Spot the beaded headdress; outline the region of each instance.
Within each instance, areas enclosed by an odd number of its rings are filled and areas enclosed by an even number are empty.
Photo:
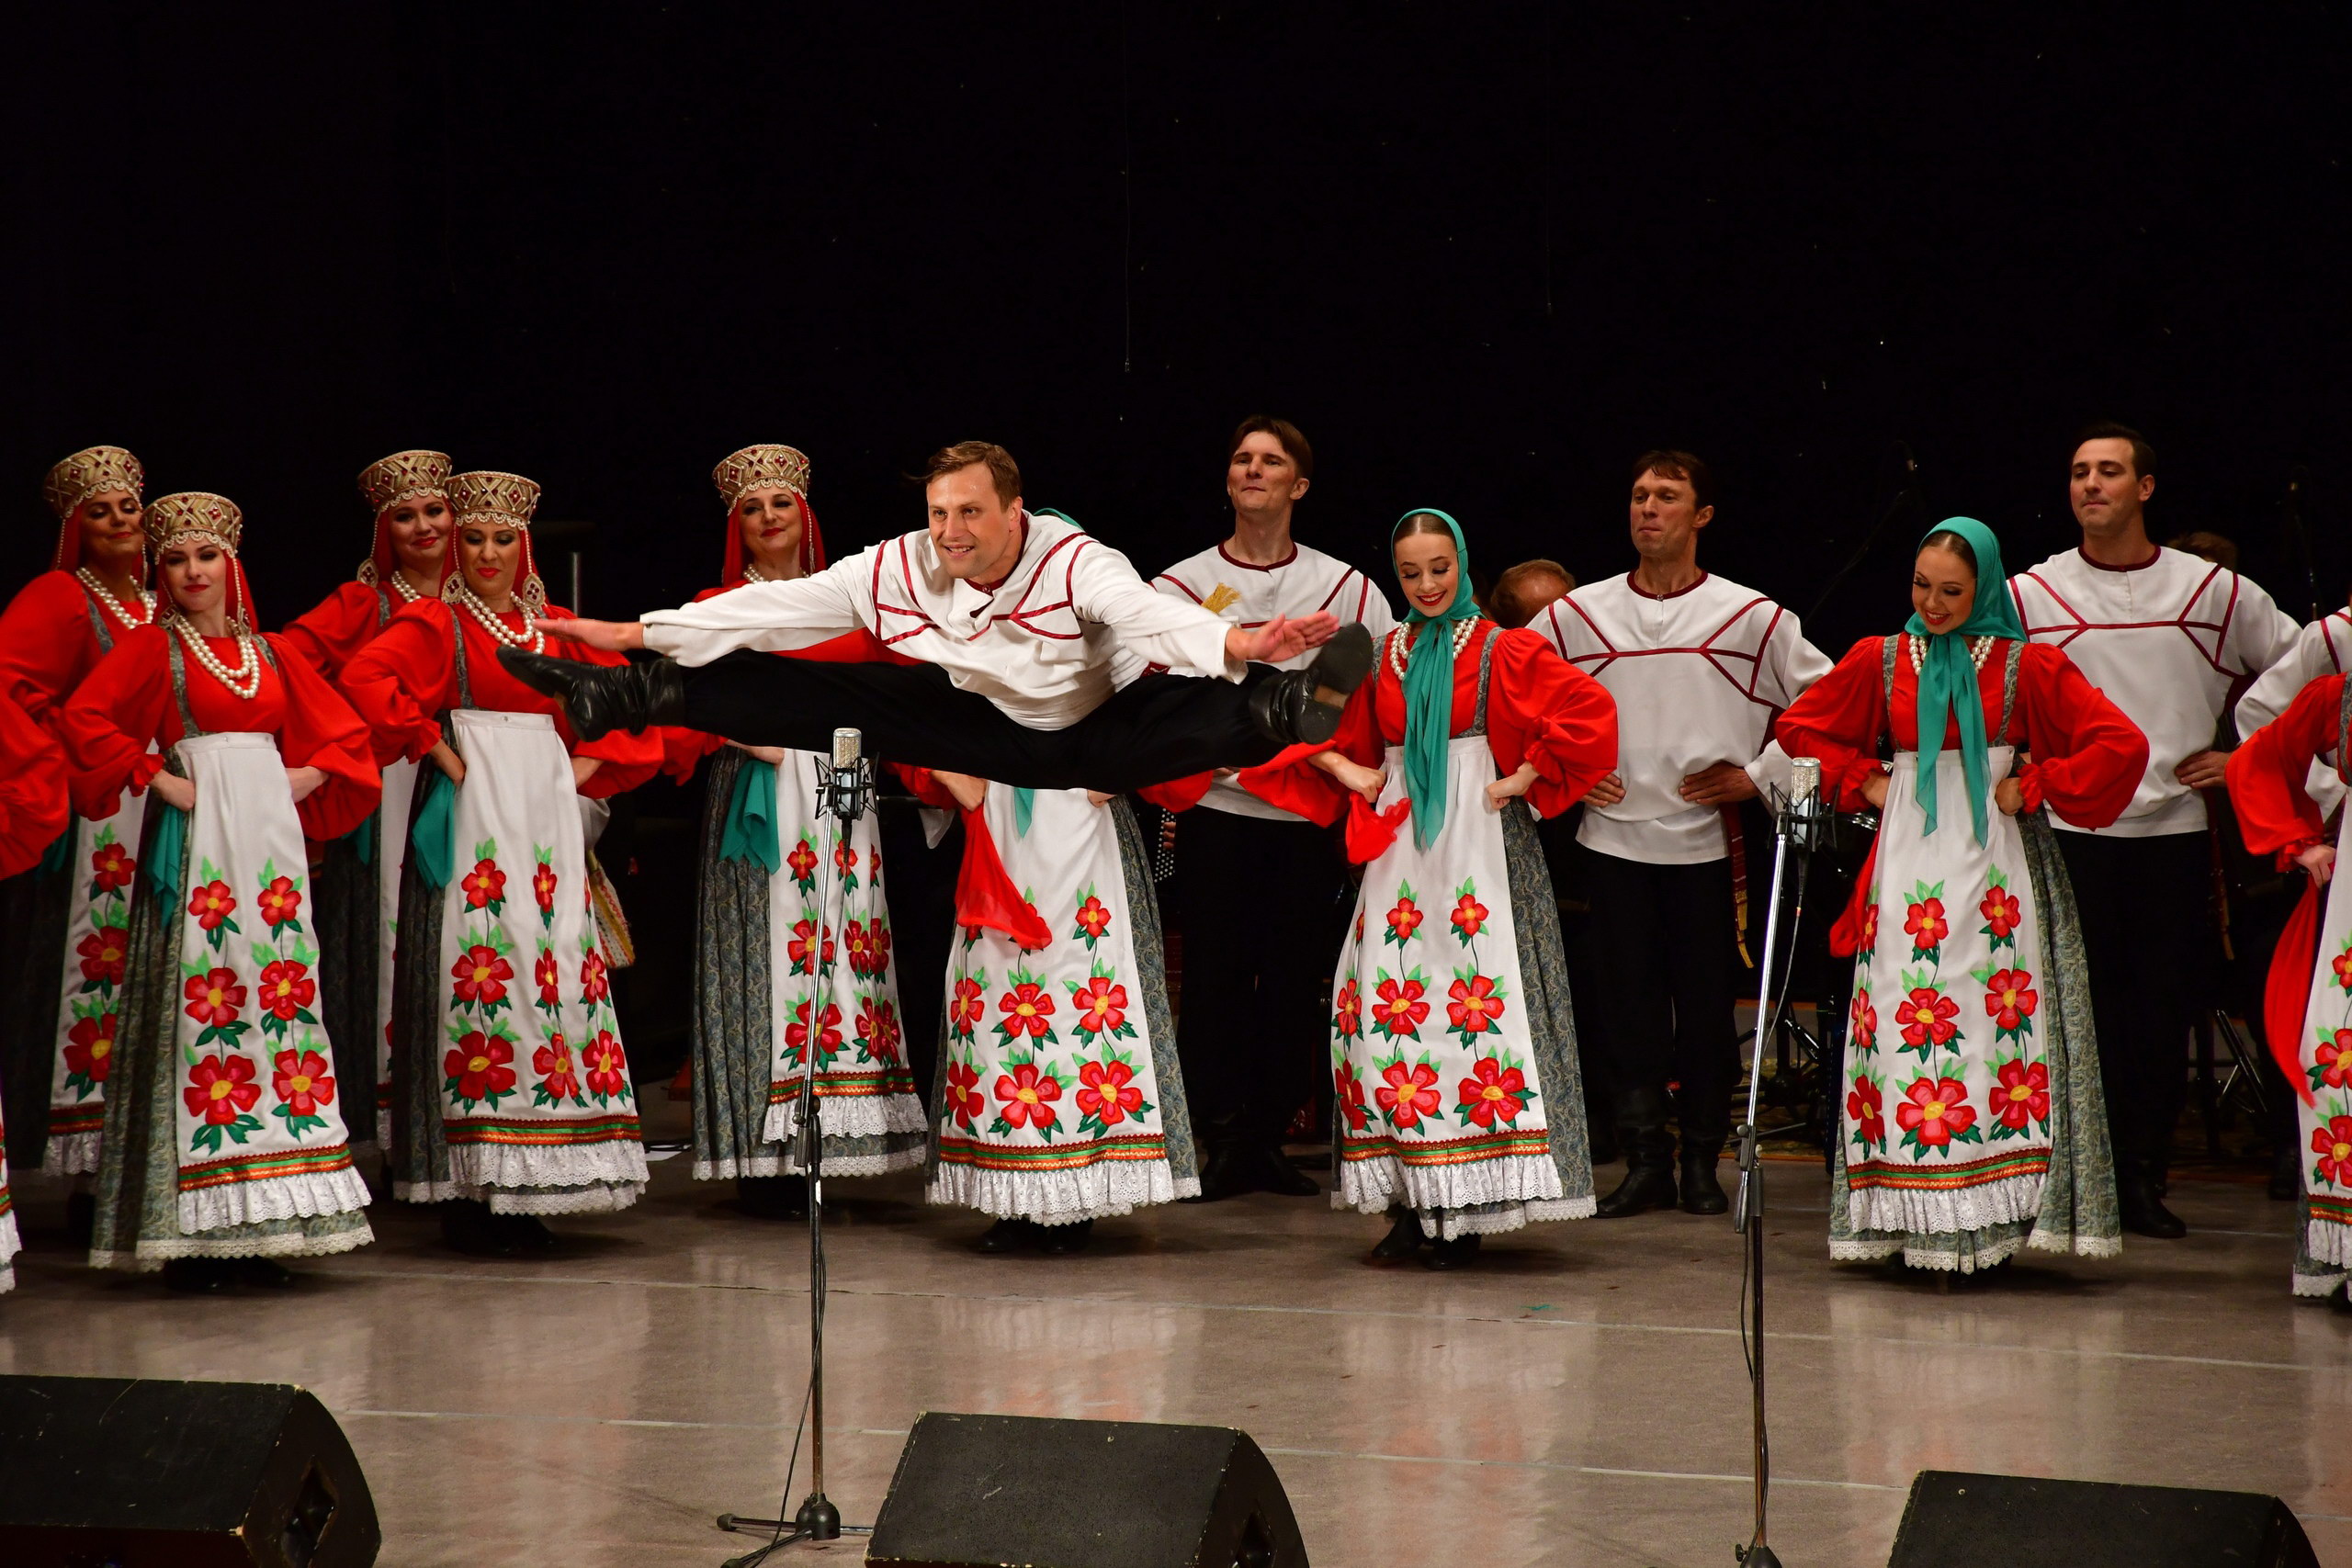
[[[535,613],[545,609],[548,600],[545,585],[537,571],[529,528],[542,487],[523,476],[495,470],[474,470],[449,477],[447,491],[458,529],[475,522],[501,524],[521,531],[523,554],[514,590],[516,598]],[[454,573],[458,552],[454,538],[444,565],[444,587]]]
[[[811,574],[825,569],[826,555],[819,525],[807,496],[811,463],[805,454],[786,445],[763,444],[746,447],[726,457],[712,469],[712,480],[729,509],[722,584],[731,587],[744,580],[747,562],[737,510],[747,493],[756,489],[781,488],[790,492],[803,522],[799,560],[804,573]]]
[[[52,563],[56,570],[71,570],[78,565],[80,531],[74,515],[80,506],[93,495],[114,491],[128,491],[137,496],[143,491],[144,468],[133,454],[119,446],[97,446],[76,452],[51,467],[43,482],[43,496],[62,525]]]
[[[231,558],[232,618],[251,626],[256,623],[250,590],[239,556],[243,525],[242,510],[227,498],[209,492],[175,492],[147,503],[144,514],[149,554],[157,564],[157,591],[169,596],[160,572],[161,558],[168,548],[206,540],[220,547]]]
[[[357,581],[373,585],[389,578],[396,567],[386,514],[401,502],[437,495],[447,502],[452,460],[447,454],[419,449],[395,453],[368,466],[358,476],[357,485],[376,521],[370,554],[354,574]]]

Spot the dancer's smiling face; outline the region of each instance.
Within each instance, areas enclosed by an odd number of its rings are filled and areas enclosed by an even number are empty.
[[[412,572],[429,579],[439,572],[453,520],[446,498],[432,494],[403,500],[389,509],[385,521],[397,562]]]
[[[804,521],[793,491],[784,487],[759,487],[747,491],[736,503],[736,516],[748,559],[758,566],[763,575],[772,580],[802,577],[801,554]]]
[[[81,558],[96,568],[111,572],[138,576],[144,542],[142,504],[137,493],[128,491],[101,491],[85,498],[75,510],[75,520],[81,533]]]
[[[191,616],[201,616],[222,606],[230,577],[230,556],[218,545],[203,538],[167,547],[157,559],[163,584],[174,602]]]
[[[486,601],[496,604],[511,592],[522,559],[522,531],[510,525],[475,520],[463,525],[458,531],[458,568],[470,590]]]
[[[992,582],[1007,575],[1017,561],[1023,542],[1021,497],[1004,498],[998,496],[992,473],[987,463],[976,462],[933,478],[925,485],[929,534],[945,573],[952,579],[979,582]]]
[[[1394,546],[1395,565],[1402,590],[1414,609],[1428,616],[1441,615],[1452,605],[1461,587],[1457,553],[1450,533],[1413,533],[1399,536]]]
[[[1953,550],[1932,544],[1917,552],[1911,589],[1912,605],[1931,634],[1945,634],[1967,623],[1973,614],[1978,579],[1973,567]]]

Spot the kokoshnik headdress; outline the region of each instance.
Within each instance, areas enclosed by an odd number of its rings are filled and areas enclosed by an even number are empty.
[[[231,620],[251,630],[258,621],[248,581],[239,555],[243,524],[242,511],[225,497],[208,492],[178,492],[155,499],[145,506],[145,529],[150,558],[156,563],[156,588],[160,596],[169,597],[160,569],[162,556],[171,547],[208,541],[219,547],[231,559]]]
[[[721,584],[729,588],[744,581],[748,563],[740,524],[739,508],[745,495],[756,489],[781,488],[790,492],[803,522],[799,560],[804,573],[812,574],[825,569],[827,559],[820,527],[807,496],[811,464],[806,454],[786,446],[765,444],[748,446],[723,459],[712,471],[713,482],[729,507],[729,522]]]
[[[452,544],[445,558],[442,579],[445,598],[458,558],[454,532],[474,522],[514,527],[520,533],[523,554],[514,590],[516,600],[530,615],[544,615],[548,604],[546,588],[537,570],[529,526],[541,493],[541,486],[523,476],[493,470],[476,470],[451,476],[447,482],[447,493],[454,516]]]
[[[360,473],[356,483],[375,522],[370,554],[356,571],[356,580],[371,586],[393,580],[398,567],[390,537],[389,513],[400,503],[436,496],[447,502],[452,460],[447,454],[421,449],[396,453],[372,463]]]
[[[143,492],[143,467],[131,452],[119,446],[100,446],[81,450],[55,464],[44,478],[43,495],[62,525],[51,561],[55,570],[73,570],[80,565],[80,529],[74,516],[81,505],[96,494],[126,490],[135,496]]]

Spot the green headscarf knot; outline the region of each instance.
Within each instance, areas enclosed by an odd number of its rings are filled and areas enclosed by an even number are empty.
[[[1957,719],[1963,773],[1976,843],[1984,843],[1988,822],[1987,739],[1976,669],[1968,646],[1971,637],[1986,636],[2022,642],[2027,638],[2007,584],[1998,540],[1991,529],[1976,519],[1954,516],[1937,525],[1926,537],[1947,531],[1966,540],[1976,560],[1976,594],[1968,621],[1946,633],[1931,634],[1916,611],[1905,629],[1924,645],[1918,680],[1915,795],[1924,815],[1927,832],[1932,834],[1938,826],[1937,773],[1948,717]]]
[[[1405,513],[1392,528],[1392,552],[1404,526],[1416,517],[1426,515],[1441,519],[1451,532],[1456,554],[1455,593],[1446,608],[1433,616],[1410,607],[1405,624],[1422,626],[1409,652],[1402,683],[1406,712],[1404,766],[1418,845],[1427,849],[1443,827],[1447,810],[1448,761],[1453,688],[1453,623],[1476,619],[1480,613],[1470,590],[1466,545],[1458,524],[1449,513],[1433,508],[1415,508]]]

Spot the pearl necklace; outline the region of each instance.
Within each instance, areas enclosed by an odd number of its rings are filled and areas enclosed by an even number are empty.
[[[1389,641],[1389,663],[1399,681],[1403,681],[1407,673],[1408,642],[1408,628],[1400,626]],[[1463,651],[1476,623],[1476,617],[1453,622],[1451,631],[1453,657],[1458,660]]]
[[[174,614],[168,620],[189,653],[225,687],[239,699],[251,702],[256,696],[261,681],[263,664],[252,631],[242,622],[233,623],[232,633],[239,648],[239,664],[234,670],[224,664],[184,615]]]
[[[418,592],[408,585],[406,580],[396,569],[388,580],[394,593],[404,604],[416,603],[422,596]]]
[[[74,576],[97,601],[126,628],[134,628],[150,623],[153,619],[154,597],[152,592],[142,590],[137,592],[143,612],[139,619],[132,618],[123,602],[116,597],[98,577],[86,567],[76,569]]]
[[[512,631],[462,579],[454,579],[445,597],[452,597],[481,626],[497,640],[508,646],[526,649],[533,654],[542,654],[545,645],[545,634],[534,626],[527,634]]]
[[[1970,639],[1971,658],[1975,670],[1981,672],[1985,663],[1991,649],[1997,639],[1989,634]],[[1925,639],[1915,635],[1905,634],[1909,653],[1909,660],[1916,675],[1923,671]]]

